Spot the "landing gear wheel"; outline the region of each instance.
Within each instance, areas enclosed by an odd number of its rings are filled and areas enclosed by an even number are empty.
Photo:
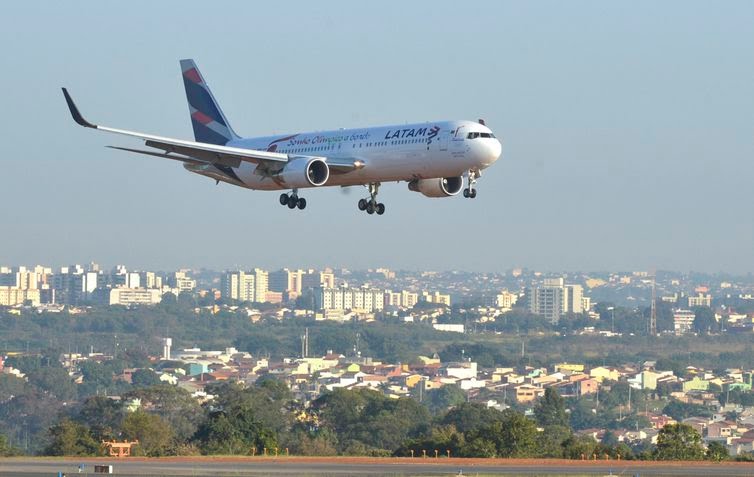
[[[307,203],[305,198],[299,198],[297,201],[297,205],[299,210],[304,210],[307,204]]]
[[[288,204],[289,209],[293,209],[296,208],[298,201],[298,197],[295,195],[291,195],[288,200]]]
[[[465,198],[469,198],[470,196],[470,192],[468,188],[464,188],[463,191],[463,197]]]
[[[279,199],[280,203],[280,204],[284,206],[288,204],[289,200],[289,198],[288,194],[284,193],[282,194],[281,194]]]
[[[369,183],[368,186],[369,191],[370,199],[361,199],[358,204],[360,210],[366,210],[367,213],[371,215],[376,212],[380,215],[384,214],[385,206],[377,202],[377,196],[380,185],[380,183]]]
[[[476,198],[477,194],[477,190],[476,189],[472,189],[469,194],[469,197],[473,199]]]

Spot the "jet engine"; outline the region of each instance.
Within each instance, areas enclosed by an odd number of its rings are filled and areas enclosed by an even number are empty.
[[[301,157],[290,160],[285,166],[276,176],[288,187],[292,188],[317,186],[321,186],[325,184],[329,178],[329,168],[326,162],[320,158],[309,158]]]
[[[441,178],[427,179],[419,179],[411,181],[408,183],[409,190],[422,193],[425,197],[444,197],[456,195],[460,192],[463,186],[463,176],[456,177]]]

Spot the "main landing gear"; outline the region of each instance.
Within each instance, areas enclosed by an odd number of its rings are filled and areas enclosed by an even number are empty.
[[[463,196],[466,198],[476,198],[477,192],[475,186],[477,180],[481,175],[478,170],[470,170],[468,174],[468,187],[463,190]]]
[[[280,195],[279,201],[281,205],[285,206],[287,205],[289,209],[294,209],[298,206],[298,209],[302,210],[306,207],[307,201],[302,197],[298,197],[297,193],[297,189],[293,189],[291,194],[284,193]]]
[[[368,184],[370,199],[363,198],[358,201],[358,206],[359,210],[364,211],[371,215],[376,212],[379,216],[385,213],[385,205],[377,202],[377,196],[380,183],[371,183]]]

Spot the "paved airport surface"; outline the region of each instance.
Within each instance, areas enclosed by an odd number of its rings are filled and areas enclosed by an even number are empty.
[[[286,476],[390,476],[409,475],[442,476],[459,475],[459,471],[468,476],[512,475],[535,476],[603,476],[611,475],[632,476],[754,476],[754,464],[732,463],[717,464],[705,463],[664,464],[660,463],[547,461],[456,459],[441,459],[437,461],[412,459],[315,459],[301,458],[277,459],[268,458],[232,459],[175,458],[165,459],[79,459],[8,458],[0,460],[0,476],[22,476],[26,477],[57,476],[60,471],[67,475],[102,475],[93,473],[93,464],[112,464],[115,475],[126,476],[253,476],[268,475],[281,477]],[[86,466],[81,474],[77,471],[82,463]]]

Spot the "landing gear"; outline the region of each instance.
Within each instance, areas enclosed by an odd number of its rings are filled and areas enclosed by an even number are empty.
[[[463,196],[466,198],[476,198],[477,192],[475,186],[477,180],[481,175],[478,170],[470,170],[468,174],[468,187],[463,190]]]
[[[279,200],[280,204],[284,206],[288,206],[289,209],[294,209],[298,207],[299,210],[303,210],[307,205],[306,199],[298,197],[296,188],[294,189],[291,194],[284,193],[280,195]]]
[[[370,215],[377,213],[377,215],[383,215],[385,211],[385,205],[377,202],[377,196],[380,183],[371,183],[368,185],[369,189],[370,199],[363,198],[358,201],[358,208],[362,211],[366,211]]]
[[[475,198],[477,194],[477,193],[476,189],[472,189],[466,188],[463,191],[463,196],[466,198]]]

